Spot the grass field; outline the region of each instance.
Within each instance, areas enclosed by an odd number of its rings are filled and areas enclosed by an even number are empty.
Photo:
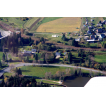
[[[46,17],[39,23],[41,24],[51,21],[61,18],[63,17]]]
[[[2,21],[9,25],[9,24],[13,23],[15,25],[11,25],[15,27],[23,28],[23,26],[27,20],[25,21],[20,20],[20,17],[3,17],[3,20],[0,21]],[[7,18],[8,21],[7,22],[5,21]]]
[[[41,77],[39,78],[45,77],[45,73],[47,72],[51,72],[52,76],[53,75],[58,71],[65,71],[66,68],[64,67],[39,67],[27,66],[23,66],[22,68],[21,66],[22,74],[25,75],[34,76]]]
[[[0,52],[0,61],[2,59],[3,53],[4,52]]]
[[[81,22],[81,17],[65,17],[63,18],[57,19],[52,21],[41,24],[36,31],[37,32],[50,32],[55,33],[64,32],[68,32],[79,31],[79,29],[76,29],[77,27],[80,28]]]
[[[101,54],[103,55],[95,55],[95,61],[101,63],[106,63],[106,54]]]
[[[24,28],[28,28],[39,18],[37,17],[31,17],[30,20],[29,20],[24,24]]]

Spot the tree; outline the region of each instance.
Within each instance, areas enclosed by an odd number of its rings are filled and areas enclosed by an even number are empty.
[[[2,60],[5,61],[5,54],[3,52]]]
[[[0,67],[2,67],[2,64],[0,60]]]
[[[27,55],[26,61],[29,62],[29,57]]]
[[[35,59],[37,63],[38,61],[38,54],[35,54]]]
[[[72,61],[72,55],[70,51],[68,54],[68,60],[70,64]]]
[[[66,40],[65,34],[64,32],[61,39],[64,41]]]
[[[91,47],[90,46],[89,42],[87,42],[86,45],[87,48]]]

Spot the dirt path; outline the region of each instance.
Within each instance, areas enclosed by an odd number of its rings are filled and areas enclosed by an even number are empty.
[[[29,31],[42,19],[40,18],[38,19],[30,26]]]

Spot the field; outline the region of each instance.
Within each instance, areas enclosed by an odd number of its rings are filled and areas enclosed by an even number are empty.
[[[30,28],[30,26],[39,18],[37,17],[31,17],[33,18],[29,18],[31,19],[29,20],[24,24],[24,28]]]
[[[0,52],[0,61],[2,59],[3,53],[4,52]]]
[[[95,55],[95,61],[101,63],[106,63],[106,54],[101,54],[103,55]]]
[[[49,32],[53,33],[68,32],[79,31],[79,30],[81,23],[81,17],[65,17],[63,18],[57,19],[52,21],[41,24],[36,31],[37,32]]]
[[[43,77],[45,77],[45,73],[48,72],[52,72],[50,73],[54,75],[57,71],[65,71],[66,68],[64,67],[39,67],[27,66],[23,66],[22,68],[21,66],[22,74],[25,75],[34,76],[42,78]]]
[[[3,17],[3,20],[0,20],[9,25],[12,24],[13,27],[16,27],[23,28],[23,26],[27,20],[25,21],[20,20],[20,17]],[[7,18],[8,21],[6,21]]]

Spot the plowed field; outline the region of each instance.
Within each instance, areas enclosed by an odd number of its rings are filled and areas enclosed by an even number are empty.
[[[77,27],[80,28],[81,22],[81,17],[65,17],[63,18],[58,19],[45,23],[41,24],[36,31],[37,32],[50,32],[55,33],[64,32],[68,32],[79,31],[79,29],[77,29]]]

